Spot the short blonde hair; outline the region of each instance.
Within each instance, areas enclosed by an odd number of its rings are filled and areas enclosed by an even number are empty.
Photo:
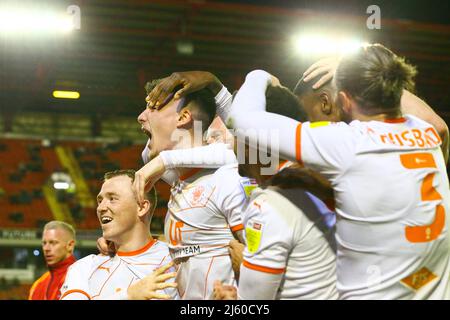
[[[54,220],[47,223],[44,227],[44,231],[46,230],[61,229],[65,231],[70,235],[72,239],[75,239],[76,237],[76,232],[73,226],[65,222],[61,221]]]

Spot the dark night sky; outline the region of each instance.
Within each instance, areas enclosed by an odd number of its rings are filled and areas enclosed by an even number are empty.
[[[367,6],[374,4],[379,6],[381,10],[381,17],[392,19],[403,19],[412,20],[430,23],[450,24],[450,1],[448,0],[352,0],[259,0],[220,0],[217,2],[226,2],[243,3],[257,5],[265,5],[289,8],[308,9],[312,9],[320,11],[326,11],[338,13],[360,15],[365,15]]]

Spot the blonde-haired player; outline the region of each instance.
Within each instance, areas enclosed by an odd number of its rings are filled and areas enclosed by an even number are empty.
[[[175,273],[164,273],[172,267],[170,255],[166,244],[152,238],[150,231],[150,222],[156,203],[156,198],[151,199],[147,198],[138,204],[137,196],[132,187],[135,174],[134,170],[119,170],[105,174],[105,180],[97,197],[97,216],[102,227],[104,239],[113,242],[117,250],[116,254],[112,257],[105,255],[91,255],[79,260],[69,268],[66,280],[61,291],[61,299],[89,300],[100,299],[178,299],[176,284],[166,280],[175,277]]]

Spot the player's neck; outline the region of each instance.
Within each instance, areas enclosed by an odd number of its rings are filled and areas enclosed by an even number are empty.
[[[402,113],[400,109],[399,109],[395,111],[386,113],[366,114],[362,112],[361,112],[356,108],[355,108],[352,113],[352,120],[367,121],[384,121],[390,119],[394,119],[402,117]]]
[[[149,232],[149,228],[144,225],[141,227],[135,228],[123,235],[120,240],[116,242],[117,247],[118,246],[117,250],[121,252],[130,252],[138,250],[142,248],[148,244],[153,238]]]

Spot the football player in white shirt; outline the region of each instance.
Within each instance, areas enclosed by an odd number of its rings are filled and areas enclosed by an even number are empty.
[[[172,187],[165,224],[165,236],[168,241],[172,256],[179,264],[176,281],[182,299],[212,299],[213,280],[218,279],[230,284],[235,281],[228,250],[228,242],[235,238],[242,240],[242,230],[241,213],[245,200],[245,193],[242,186],[243,180],[238,174],[234,155],[233,163],[219,168],[198,168],[194,169],[184,168],[177,169],[180,178]],[[207,89],[201,89],[175,101],[172,94],[158,109],[147,107],[137,119],[150,139],[149,148],[149,158],[153,158],[166,150],[179,150],[204,145],[203,134],[211,123],[216,113],[216,105],[213,94]],[[135,183],[139,185],[145,182],[140,174],[145,172],[145,167],[136,174]],[[217,151],[226,157],[232,151],[227,148],[223,148]],[[153,177],[151,184],[161,176]]]
[[[263,99],[265,89],[274,79],[266,72],[256,71],[249,74],[234,101],[231,112],[231,122],[235,128],[278,129],[280,136],[279,150],[282,157],[297,161],[322,173],[331,181],[336,196],[338,257],[338,290],[342,299],[442,299],[450,297],[450,242],[448,232],[449,220],[445,218],[449,211],[450,194],[440,137],[433,126],[411,115],[402,115],[400,105],[403,89],[412,82],[414,70],[401,59],[381,45],[370,45],[360,49],[356,54],[343,58],[339,64],[334,80],[338,91],[338,101],[344,115],[349,123],[302,123],[274,114],[266,113]],[[259,141],[259,147],[267,147],[267,142]]]
[[[245,227],[246,246],[243,255],[243,262],[240,268],[240,275],[237,296],[241,299],[255,299],[259,300],[278,299],[337,299],[336,280],[336,260],[333,230],[328,227],[324,217],[317,206],[303,189],[280,189],[276,187],[270,186],[264,189],[260,188],[253,190],[250,201],[243,214],[243,220]],[[266,184],[271,176],[260,174],[263,166],[260,162],[256,164],[239,164],[239,171],[241,175],[255,178],[260,185]],[[216,283],[216,298],[221,299],[222,284]],[[259,283],[256,291],[254,283]]]
[[[257,217],[258,221],[270,221],[265,228],[263,249],[246,260],[245,265],[250,271],[246,272],[246,278],[241,280],[242,290],[246,299],[301,299],[332,299],[337,297],[335,267],[335,256],[332,245],[328,244],[334,240],[332,234],[326,226],[322,216],[317,207],[303,191],[303,197],[297,197],[294,205],[281,195],[275,198],[271,197],[270,205],[264,207],[266,215],[247,207],[245,215],[248,219]],[[287,104],[292,108],[287,108],[290,112],[289,116],[302,120],[306,115],[300,113],[296,98],[288,90],[273,86],[267,93],[269,104],[279,108],[281,104]],[[155,169],[158,164],[163,166],[173,162],[163,159],[176,153],[191,152],[197,156],[204,153],[205,149],[215,147],[212,145],[207,147],[173,151],[165,151],[160,153],[161,162],[157,157],[147,165],[148,173]],[[292,227],[285,227],[282,222],[275,223],[276,219],[284,222],[285,214],[289,216]],[[271,268],[263,265],[271,265],[278,264],[288,268],[286,272],[280,268]],[[254,291],[253,284],[256,279],[259,284],[258,292]],[[307,215],[297,208],[299,206],[307,211]],[[268,259],[267,254],[271,260],[261,263],[261,260]],[[257,179],[263,179],[262,175],[257,175]],[[283,237],[279,235],[280,230],[283,230]],[[175,163],[180,164],[179,160],[175,158]],[[253,265],[248,261],[257,262]],[[284,207],[280,208],[279,201]]]
[[[134,170],[119,170],[105,174],[105,180],[97,197],[98,206],[97,213],[105,239],[114,243],[117,250],[116,254],[112,257],[105,255],[91,255],[79,260],[69,268],[61,293],[61,300],[126,299],[177,299],[178,297],[175,283],[167,280],[175,277],[175,273],[164,273],[172,267],[170,254],[166,244],[152,238],[150,231],[150,222],[156,203],[156,198],[150,199],[146,198],[138,204],[137,196],[132,187],[135,174]]]

